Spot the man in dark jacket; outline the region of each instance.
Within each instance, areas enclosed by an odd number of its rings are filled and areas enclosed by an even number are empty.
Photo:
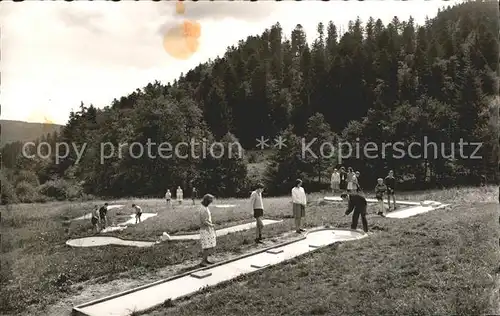
[[[353,213],[352,220],[351,229],[355,230],[357,227],[359,218],[361,215],[361,219],[363,227],[363,230],[366,234],[368,231],[368,225],[366,217],[367,209],[367,203],[366,199],[362,196],[358,194],[342,194],[341,197],[343,200],[348,202],[348,208],[345,213],[345,215],[349,215],[352,211]]]
[[[392,197],[394,208],[395,211],[397,207],[396,203],[395,194],[396,179],[395,179],[393,170],[390,170],[387,177],[385,178],[384,182],[387,187],[387,194],[389,210],[391,209],[391,197]]]

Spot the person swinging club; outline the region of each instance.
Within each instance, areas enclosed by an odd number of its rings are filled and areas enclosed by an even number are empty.
[[[356,230],[358,224],[359,218],[361,215],[361,219],[363,227],[363,231],[368,234],[368,225],[366,217],[367,209],[367,203],[366,199],[362,196],[358,194],[345,194],[340,195],[343,200],[348,202],[348,207],[346,211],[345,210],[345,215],[349,215],[353,211],[351,229]]]

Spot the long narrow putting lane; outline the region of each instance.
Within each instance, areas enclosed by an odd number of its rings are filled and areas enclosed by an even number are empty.
[[[419,202],[405,201],[401,201],[399,200],[398,199],[397,204],[401,205],[418,206],[422,204]],[[326,201],[335,202],[343,202],[342,198],[338,196],[331,196],[327,197],[324,197],[325,202]],[[367,202],[372,203],[378,203],[379,201],[375,199],[370,198],[366,198]]]
[[[76,315],[93,316],[127,316],[134,312],[144,311],[162,304],[167,300],[174,300],[197,292],[206,286],[213,286],[220,283],[282,262],[340,241],[356,240],[369,236],[360,232],[347,230],[321,229],[309,233],[302,239],[285,245],[281,245],[246,256],[238,258],[229,262],[199,270],[193,273],[179,276],[158,282],[75,307],[73,310]]]
[[[421,214],[440,209],[443,209],[449,206],[449,204],[438,204],[440,205],[420,206],[416,206],[396,211],[391,212],[386,214],[386,217],[391,218],[396,218],[401,219],[415,216]]]
[[[119,238],[106,236],[93,236],[91,237],[87,237],[75,239],[71,239],[66,242],[66,245],[73,247],[91,247],[113,245],[144,247],[149,247],[161,242],[159,241],[144,241],[124,240]],[[248,223],[217,230],[216,233],[218,237],[251,229],[256,226],[255,222]],[[191,234],[187,235],[177,235],[169,236],[165,241],[199,240],[199,234]],[[283,220],[272,220],[264,219],[263,223],[265,226],[281,222]]]
[[[451,204],[443,204],[439,202],[429,200],[429,201],[418,202],[404,201],[398,201],[397,204],[409,206],[409,207],[386,213],[386,217],[391,218],[396,218],[401,219],[411,217],[431,211],[441,209],[447,208]],[[324,200],[332,202],[342,202],[343,200],[339,197],[325,197]],[[367,198],[367,202],[372,203],[378,203],[379,201],[375,199],[371,199]]]

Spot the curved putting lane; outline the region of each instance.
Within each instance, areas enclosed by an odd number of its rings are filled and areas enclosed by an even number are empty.
[[[215,285],[235,278],[288,260],[326,246],[342,241],[357,240],[369,236],[357,231],[333,229],[320,229],[306,234],[305,238],[286,244],[270,248],[226,262],[220,263],[213,266],[175,277],[101,299],[75,307],[73,311],[80,315],[95,316],[126,316],[134,312],[140,312],[162,304],[167,300],[174,300],[197,292],[205,287]]]
[[[142,247],[147,247],[151,246],[155,244],[155,242],[136,241],[126,240],[121,239],[114,237],[97,236],[93,237],[89,237],[67,240],[66,245],[73,247],[91,247],[111,245],[129,246]]]
[[[155,244],[155,242],[148,242],[128,240],[124,240],[114,237],[94,236],[92,237],[85,237],[77,239],[71,239],[66,242],[66,245],[73,247],[94,247],[110,245],[145,247],[149,247]],[[254,222],[244,224],[220,229],[216,231],[217,236],[219,237],[233,233],[244,231],[255,227],[255,222]],[[177,235],[171,236],[165,233],[161,238],[164,241],[199,240],[199,234]],[[111,226],[101,231],[101,232],[121,231],[127,228],[127,226]],[[263,223],[265,226],[276,223],[282,222],[282,220],[272,220],[264,219]],[[127,223],[121,224],[123,225],[128,224]],[[156,217],[156,214],[152,215]]]

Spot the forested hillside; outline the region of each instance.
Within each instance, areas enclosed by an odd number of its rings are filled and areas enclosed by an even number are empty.
[[[7,120],[0,120],[1,130],[1,134],[0,147],[2,147],[6,144],[17,142],[24,142],[31,141],[48,133],[52,133],[61,129],[62,125],[55,124],[49,123],[36,123],[19,121]]]
[[[255,149],[256,138],[283,135],[288,144],[271,157],[264,177],[270,193],[288,192],[293,179],[300,176],[313,188],[313,182],[322,183],[338,161],[336,155],[327,158],[301,157],[300,137],[319,140],[311,148],[318,154],[321,140],[333,143],[345,141],[362,145],[371,141],[379,144],[401,142],[401,148],[407,150],[411,142],[437,142],[438,155],[431,154],[426,158],[394,157],[394,149],[389,149],[385,156],[349,158],[342,162],[360,171],[362,185],[367,188],[374,186],[376,177],[384,176],[388,169],[394,169],[399,179],[409,188],[478,183],[482,176],[494,182],[498,165],[498,55],[498,3],[475,1],[446,9],[422,25],[416,25],[413,20],[401,21],[396,17],[386,26],[376,16],[366,21],[351,21],[346,34],[339,34],[334,21],[318,25],[312,46],[307,44],[305,32],[299,23],[291,34],[285,34],[278,22],[259,36],[251,36],[228,49],[224,56],[200,65],[171,84],[152,83],[116,100],[108,107],[101,109],[83,105],[70,118],[57,140],[88,145],[84,156],[77,165],[75,152],[60,164],[41,159],[18,159],[9,166],[12,170],[7,176],[12,182],[12,192],[20,182],[26,192],[27,182],[15,177],[20,167],[35,174],[38,182],[32,181],[30,189],[34,191],[39,183],[52,178],[51,186],[62,181],[81,184],[86,193],[111,196],[138,195],[159,195],[180,185],[187,189],[195,185],[203,192],[210,191],[220,196],[245,195],[256,180],[247,178],[245,157],[205,158],[189,155],[188,159],[134,158],[125,150],[123,156],[106,159],[100,164],[100,143],[153,143],[188,141],[193,138],[231,142],[237,139],[246,150]],[[473,145],[449,155],[461,139],[465,142],[483,143],[479,151]],[[471,159],[472,154],[483,158]]]

